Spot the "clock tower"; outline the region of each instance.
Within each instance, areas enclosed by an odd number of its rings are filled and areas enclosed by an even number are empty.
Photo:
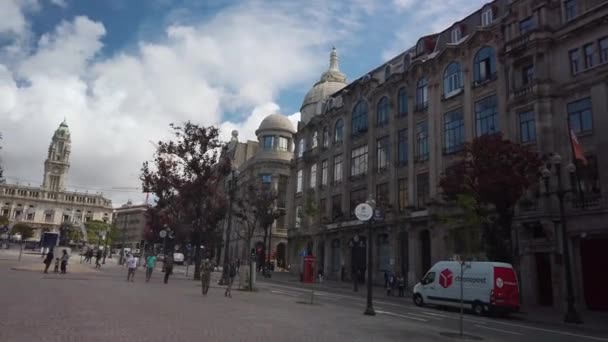
[[[44,173],[43,188],[53,191],[62,191],[64,188],[65,180],[69,167],[69,158],[71,150],[71,144],[70,133],[66,121],[64,120],[54,134],[48,151],[48,155],[44,165]]]

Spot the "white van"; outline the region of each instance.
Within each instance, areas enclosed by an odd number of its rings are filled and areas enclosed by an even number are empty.
[[[463,286],[463,296],[465,307],[473,310],[475,314],[481,315],[487,312],[507,313],[520,310],[519,293],[517,278],[512,265],[506,263],[492,262],[465,262],[462,279],[461,278],[461,261],[441,261],[434,265],[414,288],[413,293],[413,300],[416,306],[427,304],[446,306],[460,307],[460,296],[461,280]]]

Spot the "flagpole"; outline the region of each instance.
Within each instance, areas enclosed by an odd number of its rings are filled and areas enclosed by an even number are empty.
[[[579,198],[581,202],[581,205],[584,210],[585,207],[584,194],[581,188],[580,181],[579,171],[580,167],[579,161],[576,157],[576,155],[573,143],[573,136],[574,132],[572,130],[569,119],[567,119],[567,124],[570,146],[570,150],[574,164],[576,167],[574,175],[576,182],[576,189],[578,192]]]

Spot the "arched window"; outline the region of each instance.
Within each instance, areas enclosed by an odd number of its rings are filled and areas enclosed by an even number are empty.
[[[356,135],[361,134],[367,132],[368,126],[368,106],[366,101],[360,100],[356,105],[353,111],[352,116],[352,130],[351,134]]]
[[[329,134],[328,127],[324,127],[323,129],[322,142],[322,146],[325,148],[329,147]]]
[[[343,136],[344,126],[343,121],[342,119],[338,119],[336,122],[335,127],[334,142],[337,143],[341,143],[343,140]]]
[[[391,74],[391,69],[390,65],[387,65],[385,69],[385,73],[384,77],[385,81],[389,79]]]
[[[417,83],[416,94],[416,109],[419,110],[423,110],[427,108],[428,104],[428,82],[427,78],[424,76],[419,79]]]
[[[462,77],[462,73],[460,65],[458,62],[451,62],[447,67],[444,73],[443,79],[444,87],[444,97],[447,98],[456,94],[459,93],[463,86]]]
[[[377,106],[377,127],[381,127],[387,124],[388,124],[389,118],[389,102],[387,97],[385,96],[386,97],[382,97]]]
[[[407,115],[408,111],[408,104],[407,91],[405,87],[399,89],[398,96],[398,115],[399,117],[403,117]]]
[[[474,79],[476,83],[481,83],[488,80],[494,79],[496,75],[496,61],[494,49],[487,46],[480,49],[477,53],[474,60]]]
[[[316,131],[314,131],[312,137],[311,148],[315,149],[318,145],[318,132]]]
[[[298,157],[301,158],[303,155],[305,148],[305,139],[303,138],[301,138],[298,143],[298,147],[297,152]]]

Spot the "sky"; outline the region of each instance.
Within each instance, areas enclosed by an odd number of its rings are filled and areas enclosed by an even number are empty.
[[[0,158],[8,183],[41,185],[43,166],[53,132],[65,118],[70,127],[72,143],[71,165],[67,179],[68,188],[91,193],[101,192],[118,206],[129,200],[138,203],[144,200],[139,179],[142,162],[152,158],[155,141],[170,138],[169,124],[188,121],[220,127],[222,139],[229,140],[232,129],[239,130],[239,140],[255,139],[255,129],[267,114],[282,113],[296,123],[299,119],[299,109],[304,95],[328,67],[330,50],[334,45],[338,50],[341,68],[350,82],[415,44],[419,37],[443,30],[484,5],[484,0],[316,0],[0,0],[0,131],[3,137]]]

